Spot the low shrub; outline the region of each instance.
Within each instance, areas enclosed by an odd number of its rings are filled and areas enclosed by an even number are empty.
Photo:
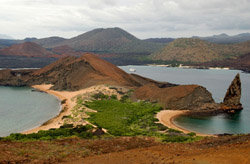
[[[93,133],[92,131],[93,127],[90,125],[81,126],[73,127],[73,125],[71,124],[66,124],[57,129],[44,130],[40,130],[38,133],[24,134],[18,133],[10,134],[9,136],[1,138],[3,139],[2,140],[22,141],[31,140],[48,140],[62,138],[68,137],[75,136],[82,138],[88,139],[93,137]]]

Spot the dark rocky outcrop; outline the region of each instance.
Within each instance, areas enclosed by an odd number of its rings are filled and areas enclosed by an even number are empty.
[[[223,103],[223,104],[228,105],[241,105],[240,101],[241,97],[241,84],[239,72],[235,77],[228,89],[224,98]]]
[[[241,97],[241,84],[239,72],[235,77],[228,89],[224,98],[223,103],[221,103],[221,109],[230,112],[234,112],[239,110],[243,110],[242,105],[240,101]]]

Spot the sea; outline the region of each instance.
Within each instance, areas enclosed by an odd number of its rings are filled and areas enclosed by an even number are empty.
[[[61,106],[59,100],[55,97],[46,93],[33,90],[32,88],[26,87],[6,87],[0,86],[0,137],[8,136],[9,134],[22,132],[39,126],[48,120],[56,116],[60,111]]]
[[[140,75],[159,81],[164,81],[177,84],[196,84],[201,85],[207,88],[207,90],[211,92],[215,101],[218,102],[222,102],[228,88],[237,73],[240,73],[240,76],[242,84],[242,93],[241,102],[244,108],[241,112],[234,114],[229,115],[227,114],[223,114],[215,116],[197,117],[182,116],[178,117],[174,120],[174,123],[183,128],[190,130],[190,131],[208,134],[225,134],[223,133],[235,134],[250,133],[250,74],[244,73],[239,70],[210,69],[188,69],[173,67],[149,66],[137,66],[132,65],[128,66],[120,66],[120,68],[129,73],[134,73]],[[135,72],[128,71],[133,70],[134,68]]]

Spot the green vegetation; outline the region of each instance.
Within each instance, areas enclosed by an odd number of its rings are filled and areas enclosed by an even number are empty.
[[[86,102],[85,105],[87,107],[95,110],[98,112],[88,113],[90,116],[88,119],[90,122],[100,127],[107,129],[109,134],[116,136],[151,136],[159,138],[165,142],[188,142],[201,139],[199,137],[195,137],[195,135],[186,135],[179,131],[173,129],[169,129],[158,122],[158,119],[155,118],[155,114],[161,110],[162,108],[156,104],[149,103],[144,101],[136,102],[131,102],[126,94],[120,100],[107,98],[104,96],[102,96],[102,99],[97,99],[90,102]]]
[[[158,106],[155,106],[149,103],[141,102],[137,103],[127,102],[123,102],[113,99],[110,100],[104,99],[102,100],[96,100],[92,102],[89,102],[85,105],[90,108],[99,111],[96,113],[89,113],[90,115],[89,121],[95,124],[108,130],[110,134],[117,136],[125,136],[146,135],[159,130],[157,125],[155,125],[156,120],[153,115],[162,109]]]
[[[37,133],[25,134],[16,133],[10,134],[10,136],[0,138],[0,140],[22,141],[39,140],[49,140],[63,138],[77,136],[77,137],[86,139],[93,138],[94,136],[93,131],[92,133],[93,127],[90,125],[73,127],[73,125],[71,124],[66,124],[57,129],[43,130],[42,130]]]
[[[179,38],[181,39],[177,39],[172,42],[168,44],[163,48],[162,49],[151,54],[148,58],[154,60],[173,61],[175,60],[184,64],[189,62],[192,63],[201,63],[206,62],[217,61],[227,59],[234,59],[242,55],[249,53],[250,49],[249,46],[250,42],[245,42],[237,44],[231,44],[227,45],[219,44],[212,43],[198,39],[190,38]]]

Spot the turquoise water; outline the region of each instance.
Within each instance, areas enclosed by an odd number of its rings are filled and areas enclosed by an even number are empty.
[[[216,70],[194,69],[168,68],[170,67],[144,66],[122,66],[119,67],[128,72],[130,67],[136,69],[135,73],[144,76],[160,81],[165,81],[178,84],[197,84],[201,85],[205,87],[212,93],[213,97],[216,102],[221,102],[223,99],[227,89],[231,83],[237,73],[241,73],[240,74],[242,85],[242,96],[241,101],[243,105],[243,111],[234,115],[222,115],[206,117],[193,118],[185,116],[180,117],[175,120],[176,124],[186,129],[197,132],[210,134],[231,133],[237,134],[238,133],[250,133],[250,74],[243,73],[238,70]]]
[[[55,97],[45,93],[34,91],[30,88],[24,87],[0,87],[0,136],[6,136],[12,133],[21,132],[38,126],[57,115],[60,109],[60,104],[59,100]]]

